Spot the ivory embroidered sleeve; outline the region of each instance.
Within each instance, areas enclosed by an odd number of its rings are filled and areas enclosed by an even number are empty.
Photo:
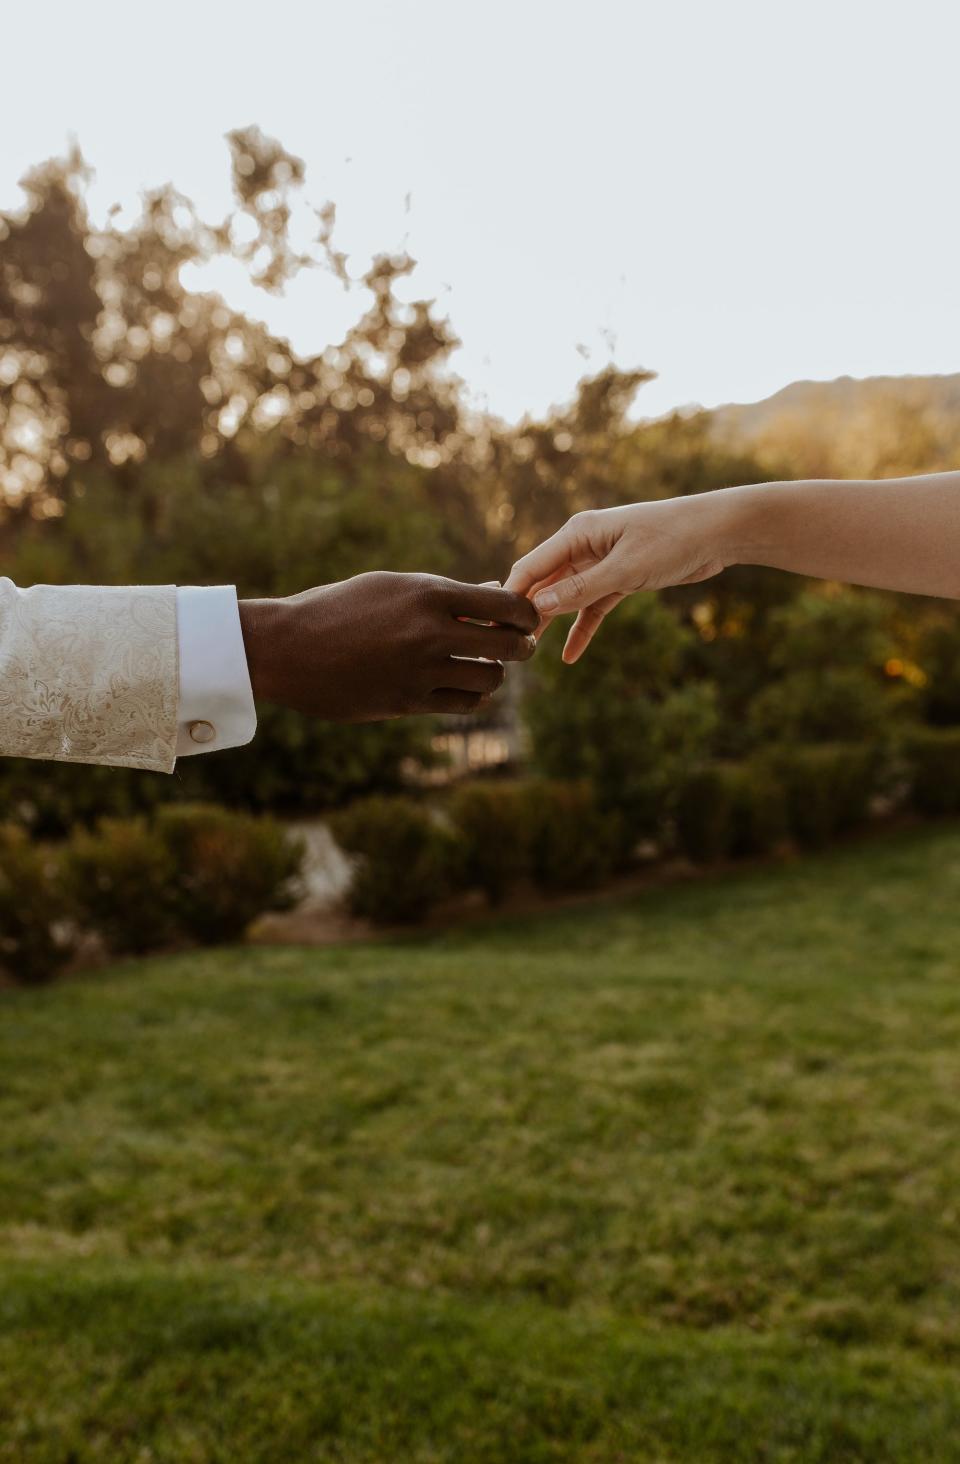
[[[0,754],[172,772],[176,756],[178,701],[178,650],[176,590],[174,586],[116,587],[38,585],[21,590],[7,578],[0,578]]]

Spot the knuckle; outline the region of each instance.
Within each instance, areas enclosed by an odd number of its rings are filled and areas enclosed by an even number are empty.
[[[574,572],[569,580],[570,596],[576,598],[581,598],[586,592],[586,583],[583,574],[579,572]]]
[[[425,608],[435,603],[436,597],[435,577],[422,573],[393,573],[385,570],[385,576],[394,581],[405,596],[420,608]]]
[[[397,589],[405,577],[388,570],[371,570],[358,575],[357,579],[363,583],[364,587],[371,590],[388,591],[393,591]]]
[[[446,608],[450,605],[455,593],[455,582],[442,576],[432,574],[422,573],[417,576],[425,596],[432,606]]]
[[[434,648],[444,640],[445,633],[449,630],[450,618],[446,611],[446,600],[443,591],[430,581],[429,577],[418,578],[413,597],[414,615],[420,629],[420,634],[428,639]]]

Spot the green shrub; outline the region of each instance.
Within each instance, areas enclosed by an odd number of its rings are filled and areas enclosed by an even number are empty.
[[[868,746],[837,744],[788,747],[769,754],[767,765],[784,790],[790,832],[800,845],[819,848],[837,835],[855,826],[866,817],[871,796],[877,784],[878,757],[875,749]]]
[[[347,900],[352,912],[381,924],[415,922],[423,918],[432,906],[460,883],[461,848],[456,836],[437,822],[430,810],[406,798],[375,797],[361,801],[334,816],[331,827],[340,845],[357,859]]]
[[[588,889],[602,884],[614,870],[623,841],[622,823],[618,815],[602,809],[591,786],[587,783],[545,782],[530,784],[527,795],[531,835],[531,872],[536,885],[546,892]]]
[[[589,782],[538,781],[510,784],[475,784],[459,789],[450,801],[450,815],[460,837],[461,851],[459,869],[466,886],[482,888],[493,904],[499,901],[517,883],[530,876],[539,888],[549,892],[592,888],[602,883],[615,870],[623,843],[622,818],[602,808]]]
[[[533,833],[531,818],[531,792],[528,784],[474,783],[457,789],[450,800],[449,811],[452,822],[462,838],[463,856],[462,872],[466,885],[482,889],[492,904],[499,903],[513,886],[529,875],[531,868]]]
[[[922,727],[912,729],[905,740],[903,749],[909,773],[912,805],[919,812],[929,817],[960,814],[960,727],[942,728]]]
[[[582,662],[570,667],[560,663],[555,630],[551,630],[534,664],[523,711],[531,734],[535,767],[549,778],[567,782],[587,780],[595,790],[600,808],[618,811],[627,845],[657,833],[674,788],[687,770],[709,756],[717,728],[716,696],[711,684],[684,680],[693,639],[674,613],[656,596],[631,596],[609,619]]]
[[[108,818],[101,821],[94,832],[80,829],[73,834],[62,854],[63,882],[85,925],[99,934],[109,949],[117,954],[140,953],[162,946],[172,936],[172,894],[176,870],[170,853],[157,833],[143,818],[125,820]]]
[[[159,809],[153,821],[105,819],[92,831],[77,830],[63,854],[64,882],[82,919],[116,953],[143,953],[182,936],[205,944],[239,939],[250,922],[264,911],[288,907],[302,859],[302,848],[276,822],[213,807],[177,805]]]
[[[47,852],[33,845],[23,829],[0,824],[0,966],[15,982],[34,984],[50,979],[71,955],[73,946],[64,917],[67,912],[55,865]]]
[[[304,851],[302,841],[293,838],[277,821],[206,805],[171,805],[158,810],[155,822],[157,836],[174,869],[171,891],[171,915],[175,931],[206,945],[239,939],[252,921],[266,911],[288,909],[295,900]]]
[[[712,862],[724,857],[730,850],[733,839],[733,815],[736,769],[723,764],[709,764],[692,772],[680,786],[675,803],[675,818],[677,838],[680,849],[695,862]]]
[[[752,759],[739,763],[713,763],[700,768],[682,784],[676,800],[675,817],[678,845],[687,856],[697,862],[710,862],[725,857],[746,857],[768,853],[783,843],[789,834],[786,804],[783,788],[771,769],[760,760]]]
[[[773,742],[792,743],[876,741],[896,725],[907,709],[911,694],[902,688],[885,685],[875,673],[863,668],[826,666],[819,669],[793,672],[763,688],[751,701],[748,714],[748,726],[754,747]]]
[[[735,857],[749,857],[769,853],[782,845],[789,835],[788,815],[784,791],[781,783],[761,759],[754,758],[739,764],[731,770],[732,792],[730,854]]]

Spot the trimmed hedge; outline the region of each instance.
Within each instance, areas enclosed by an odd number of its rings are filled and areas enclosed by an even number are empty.
[[[361,801],[333,817],[332,828],[338,843],[357,859],[347,899],[352,912],[380,924],[411,923],[423,919],[431,907],[461,883],[461,847],[454,833],[440,824],[428,808],[404,798],[375,797]]]
[[[275,822],[215,806],[167,804],[148,817],[103,819],[94,831],[78,829],[56,859],[34,847],[21,829],[0,826],[0,963],[19,980],[44,980],[71,954],[69,916],[98,933],[113,953],[140,953],[179,939],[209,944],[237,939],[257,915],[294,904],[304,847]],[[365,799],[333,817],[332,832],[356,861],[348,901],[352,911],[377,923],[416,922],[444,897],[462,888],[480,889],[494,905],[525,880],[550,893],[595,888],[615,873],[627,843],[623,813],[604,807],[590,782],[536,780],[522,783],[477,783],[454,790],[443,814],[403,796]],[[673,793],[673,827],[678,846],[696,862],[766,853],[791,837],[802,846],[820,846],[866,818],[883,761],[876,747],[851,744],[775,747],[742,763],[708,762],[686,775]],[[960,729],[924,729],[910,732],[903,745],[914,805],[923,813],[960,813]]]
[[[574,783],[547,781],[529,785],[529,801],[531,824],[531,875],[537,887],[547,893],[595,888],[611,875],[616,867],[623,843],[622,823],[618,815],[602,809],[591,786],[585,782]]]
[[[73,941],[65,915],[69,911],[58,879],[56,865],[49,852],[34,845],[21,828],[0,824],[0,966],[11,979],[23,984],[36,984],[50,979],[72,954]]]
[[[513,784],[474,784],[454,791],[445,810],[449,823],[426,806],[403,798],[366,800],[333,817],[332,830],[340,845],[357,858],[347,900],[350,911],[382,924],[418,921],[440,900],[458,890],[480,888],[495,905],[514,887],[529,878],[546,893],[584,889],[600,885],[614,871],[623,836],[618,816],[602,812],[588,783],[534,782]]]
[[[675,827],[678,846],[693,862],[708,863],[727,857],[748,857],[771,852],[784,843],[789,833],[786,804],[782,786],[766,765],[756,759],[741,763],[716,763],[705,765],[687,778],[678,791],[675,809]]]
[[[786,798],[782,784],[761,759],[752,759],[730,768],[732,791],[730,854],[734,857],[755,857],[773,852],[786,842],[790,833]]]
[[[157,836],[173,862],[175,873],[171,892],[173,921],[178,933],[202,944],[217,944],[239,939],[253,920],[265,912],[289,909],[296,901],[305,846],[270,817],[254,816],[208,805],[169,805],[158,810],[155,822]]]
[[[450,802],[450,815],[462,841],[461,872],[465,885],[483,889],[492,903],[498,903],[511,887],[528,878],[545,893],[594,888],[610,876],[620,859],[623,842],[623,820],[602,808],[590,783],[546,780],[512,784],[477,784],[457,790]]]
[[[696,770],[685,779],[677,794],[675,809],[675,824],[678,844],[683,853],[696,862],[715,862],[730,853],[733,837],[734,782],[736,770],[724,764],[710,764]]]
[[[116,954],[139,954],[164,945],[174,933],[172,895],[176,870],[169,850],[144,818],[124,819],[106,818],[93,830],[78,829],[63,850],[61,858],[62,877],[66,891],[86,926],[97,932],[109,950]]]
[[[93,831],[77,831],[64,849],[62,859],[64,883],[83,924],[96,931],[113,953],[141,953],[180,938],[206,944],[237,940],[254,919],[269,910],[288,908],[293,901],[304,848],[274,821],[205,805],[174,805],[158,810],[153,821],[106,819]]]
[[[459,787],[451,797],[448,808],[451,820],[461,837],[463,850],[462,875],[466,886],[482,889],[491,904],[499,904],[512,887],[530,876],[532,868],[533,840],[531,785],[524,783],[476,783]]]
[[[783,789],[790,833],[799,844],[806,847],[822,847],[837,835],[855,827],[867,817],[871,797],[878,785],[879,757],[876,748],[851,744],[823,744],[785,748],[771,752],[765,760],[772,774]]]
[[[910,783],[910,799],[913,807],[921,814],[932,817],[960,814],[960,727],[939,728],[919,727],[911,730],[904,740],[903,751]]]

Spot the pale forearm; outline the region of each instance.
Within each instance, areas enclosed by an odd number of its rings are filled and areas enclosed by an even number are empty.
[[[579,612],[564,647],[564,659],[575,662],[583,653],[607,613],[627,594],[705,581],[735,563],[764,565],[811,577],[960,600],[960,471],[907,479],[871,481],[823,480],[759,484],[580,513],[514,565],[505,587],[531,597],[545,624],[556,614]]]
[[[960,471],[912,478],[871,481],[820,480],[763,484],[721,491],[715,497],[729,551],[724,556],[730,562],[766,565],[813,577],[949,598],[960,598]]]

